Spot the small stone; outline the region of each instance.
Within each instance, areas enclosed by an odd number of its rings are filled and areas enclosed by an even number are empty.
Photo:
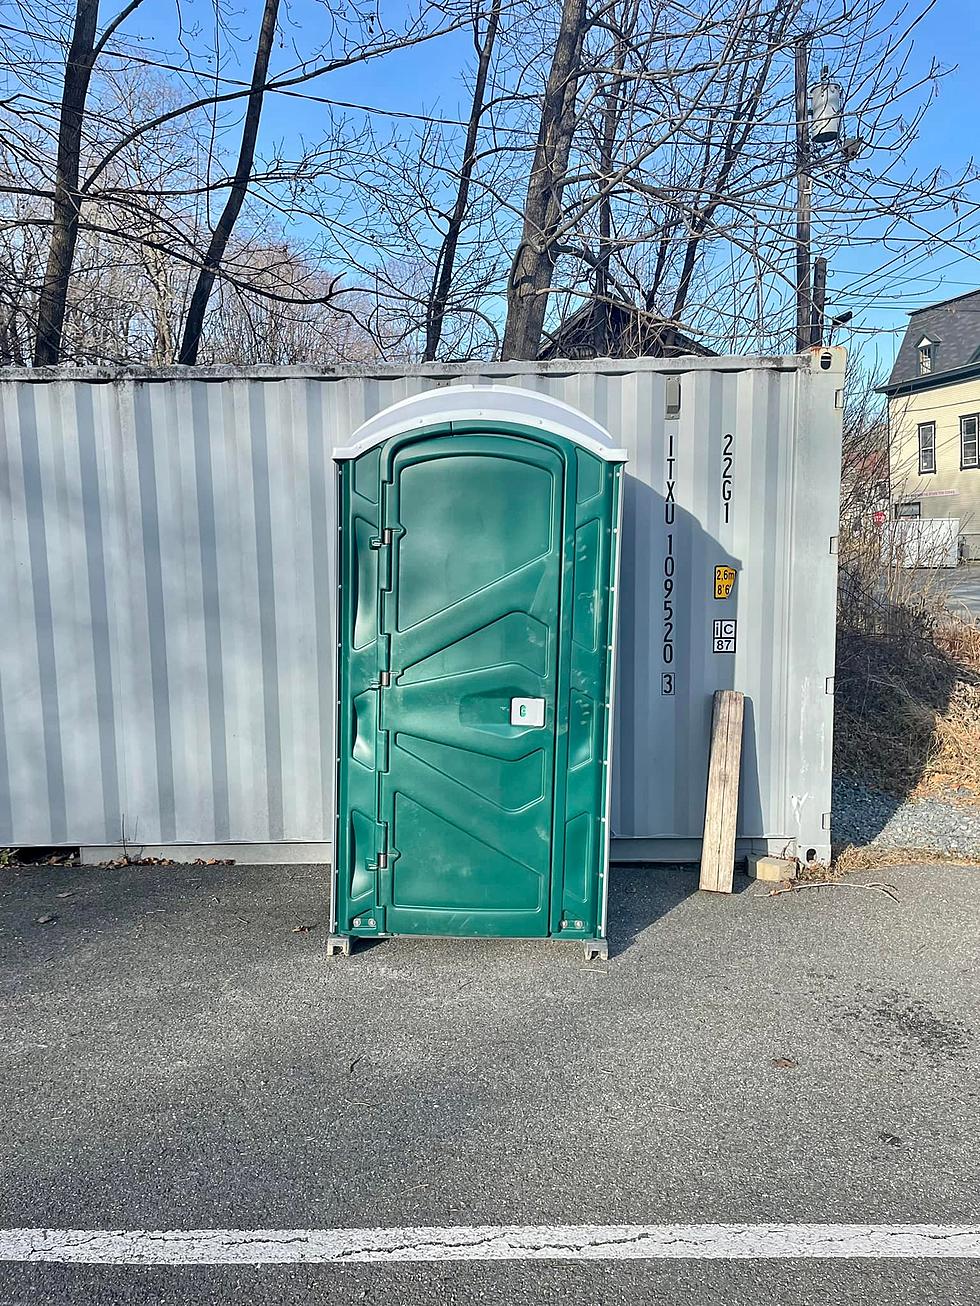
[[[792,860],[770,856],[750,854],[747,859],[747,872],[749,877],[766,882],[778,883],[789,882],[796,878],[796,863]]]
[[[58,914],[45,914],[36,918],[35,923],[39,925],[49,925],[57,922],[58,918]]]

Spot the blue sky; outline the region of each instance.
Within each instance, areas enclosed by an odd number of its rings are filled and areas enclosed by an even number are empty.
[[[890,363],[909,309],[980,286],[980,253],[961,253],[942,247],[930,251],[924,240],[884,249],[881,245],[855,245],[839,254],[830,267],[828,300],[833,312],[854,311],[857,334],[845,333],[840,342],[861,347],[866,364]],[[910,152],[910,162],[924,171],[940,166],[955,174],[977,152],[980,105],[976,70],[980,64],[980,26],[974,0],[938,0],[915,33],[910,73],[924,73],[933,58],[951,68]],[[458,71],[473,53],[467,34],[454,34],[418,48],[321,79],[308,89],[322,96],[411,113],[422,111],[456,119],[466,112],[467,93]],[[276,96],[267,101],[261,137],[265,149],[278,140],[295,149],[300,137],[317,138],[322,125],[323,108],[303,100]],[[127,33],[159,46],[168,45],[173,9],[151,0],[127,26]],[[306,47],[323,17],[316,0],[293,0],[288,9],[293,24],[301,26]],[[244,35],[254,30],[259,10],[258,0],[245,0],[238,24]],[[183,14],[206,16],[211,9],[211,0],[185,0]],[[384,3],[385,19],[394,24],[399,6]],[[277,50],[275,67],[289,62],[289,48]],[[243,45],[244,65],[251,64],[251,49]],[[888,264],[884,278],[872,275],[884,264]]]
[[[975,0],[940,0],[918,29],[914,41],[913,64],[924,72],[933,57],[953,70],[941,83],[939,94],[922,123],[919,137],[910,151],[910,160],[925,171],[940,166],[955,174],[973,154],[980,158],[980,87],[977,70],[980,59],[980,21]],[[841,311],[852,307],[863,326],[881,333],[868,341],[867,353],[876,353],[889,367],[905,326],[907,310],[980,287],[980,239],[972,255],[962,256],[947,248],[929,254],[924,243],[905,246],[906,252],[889,271],[888,301],[877,303],[874,295],[860,289],[859,279],[892,257],[879,248],[842,254],[832,273],[831,288]]]

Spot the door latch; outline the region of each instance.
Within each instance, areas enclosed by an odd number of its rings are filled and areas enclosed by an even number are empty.
[[[510,699],[510,725],[533,727],[543,727],[545,723],[545,698],[518,698]]]

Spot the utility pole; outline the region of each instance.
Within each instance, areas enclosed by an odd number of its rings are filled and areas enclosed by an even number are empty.
[[[797,186],[796,263],[797,312],[796,317],[796,351],[800,353],[808,349],[811,343],[813,316],[811,293],[810,247],[811,237],[811,204],[810,143],[808,103],[808,43],[804,36],[795,41],[796,166]]]
[[[810,342],[811,346],[821,346],[824,342],[824,329],[826,294],[827,262],[826,257],[817,257],[814,261],[813,271],[812,310]]]

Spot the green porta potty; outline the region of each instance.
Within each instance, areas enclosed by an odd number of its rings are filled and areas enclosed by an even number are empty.
[[[348,447],[336,450],[340,511],[336,832],[329,951],[349,953],[352,938],[398,935],[553,937],[583,941],[587,956],[605,956],[610,754],[622,470],[627,455],[598,424],[564,403],[513,387],[453,386],[418,395],[383,411],[355,432]]]

